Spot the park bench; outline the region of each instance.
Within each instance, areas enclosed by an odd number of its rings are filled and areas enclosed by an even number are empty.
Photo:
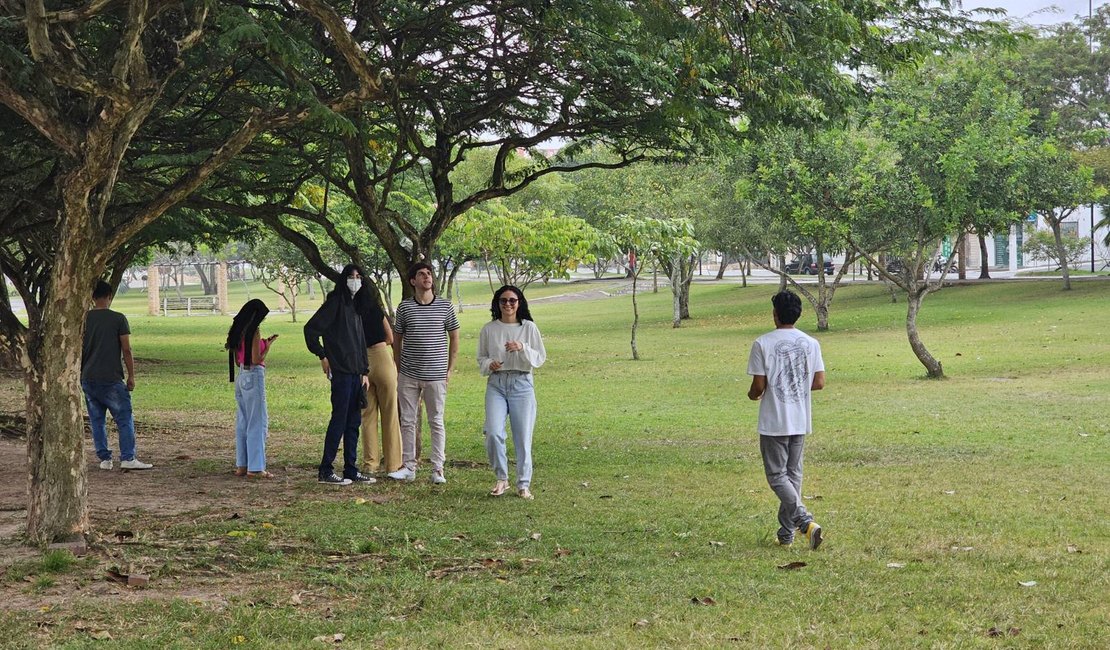
[[[164,315],[168,316],[170,311],[185,311],[187,315],[192,315],[194,311],[215,313],[217,310],[217,296],[200,296],[198,297],[187,297],[183,298],[167,297],[162,299],[162,310]]]

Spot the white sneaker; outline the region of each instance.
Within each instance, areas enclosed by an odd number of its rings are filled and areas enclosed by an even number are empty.
[[[415,481],[415,473],[414,471],[403,467],[397,471],[388,473],[387,477],[394,480],[409,482]]]
[[[109,459],[100,461],[99,466],[101,470],[112,470],[114,466],[112,459]]]
[[[154,466],[151,464],[142,462],[137,459],[121,461],[120,465],[121,469],[136,470],[143,470],[150,469]]]
[[[431,483],[439,485],[446,484],[447,482],[442,469],[438,470],[433,470],[431,477]]]

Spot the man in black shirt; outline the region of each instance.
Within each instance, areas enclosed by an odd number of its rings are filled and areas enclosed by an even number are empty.
[[[132,409],[131,394],[135,386],[133,357],[131,348],[129,323],[124,315],[109,309],[113,297],[110,285],[103,281],[97,281],[92,294],[94,306],[86,315],[81,368],[81,385],[85,397],[95,449],[103,470],[113,470],[112,450],[107,445],[106,414],[110,411],[119,431],[120,463],[121,469],[136,470],[150,469],[152,465],[138,460],[135,456],[135,428]],[[124,382],[124,364],[128,373]]]
[[[318,482],[331,485],[348,485],[352,483],[375,483],[375,479],[360,472],[357,463],[359,432],[361,421],[361,403],[369,386],[366,344],[362,321],[352,297],[361,289],[363,274],[358,266],[351,264],[344,267],[342,274],[345,282],[329,293],[324,303],[305,325],[304,334],[308,349],[320,359],[323,372],[330,379],[332,412],[325,438],[322,460],[318,470]],[[344,468],[342,477],[335,475],[333,465],[341,440],[344,448]]]

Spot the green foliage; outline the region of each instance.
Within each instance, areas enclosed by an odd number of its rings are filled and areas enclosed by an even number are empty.
[[[1089,253],[1090,238],[1086,237],[1082,238],[1065,235],[1061,237],[1064,258],[1062,259],[1053,232],[1044,230],[1035,230],[1024,235],[1023,250],[1028,259],[1043,260],[1050,260],[1059,266],[1065,266],[1076,270]]]

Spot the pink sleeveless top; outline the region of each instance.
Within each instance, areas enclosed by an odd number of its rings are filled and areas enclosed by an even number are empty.
[[[246,356],[246,342],[244,341],[239,347],[236,353],[236,361],[239,366],[242,366],[247,361]],[[264,355],[270,346],[270,342],[264,338],[260,338],[259,343],[259,352]],[[265,363],[260,363],[259,366],[265,367]]]

